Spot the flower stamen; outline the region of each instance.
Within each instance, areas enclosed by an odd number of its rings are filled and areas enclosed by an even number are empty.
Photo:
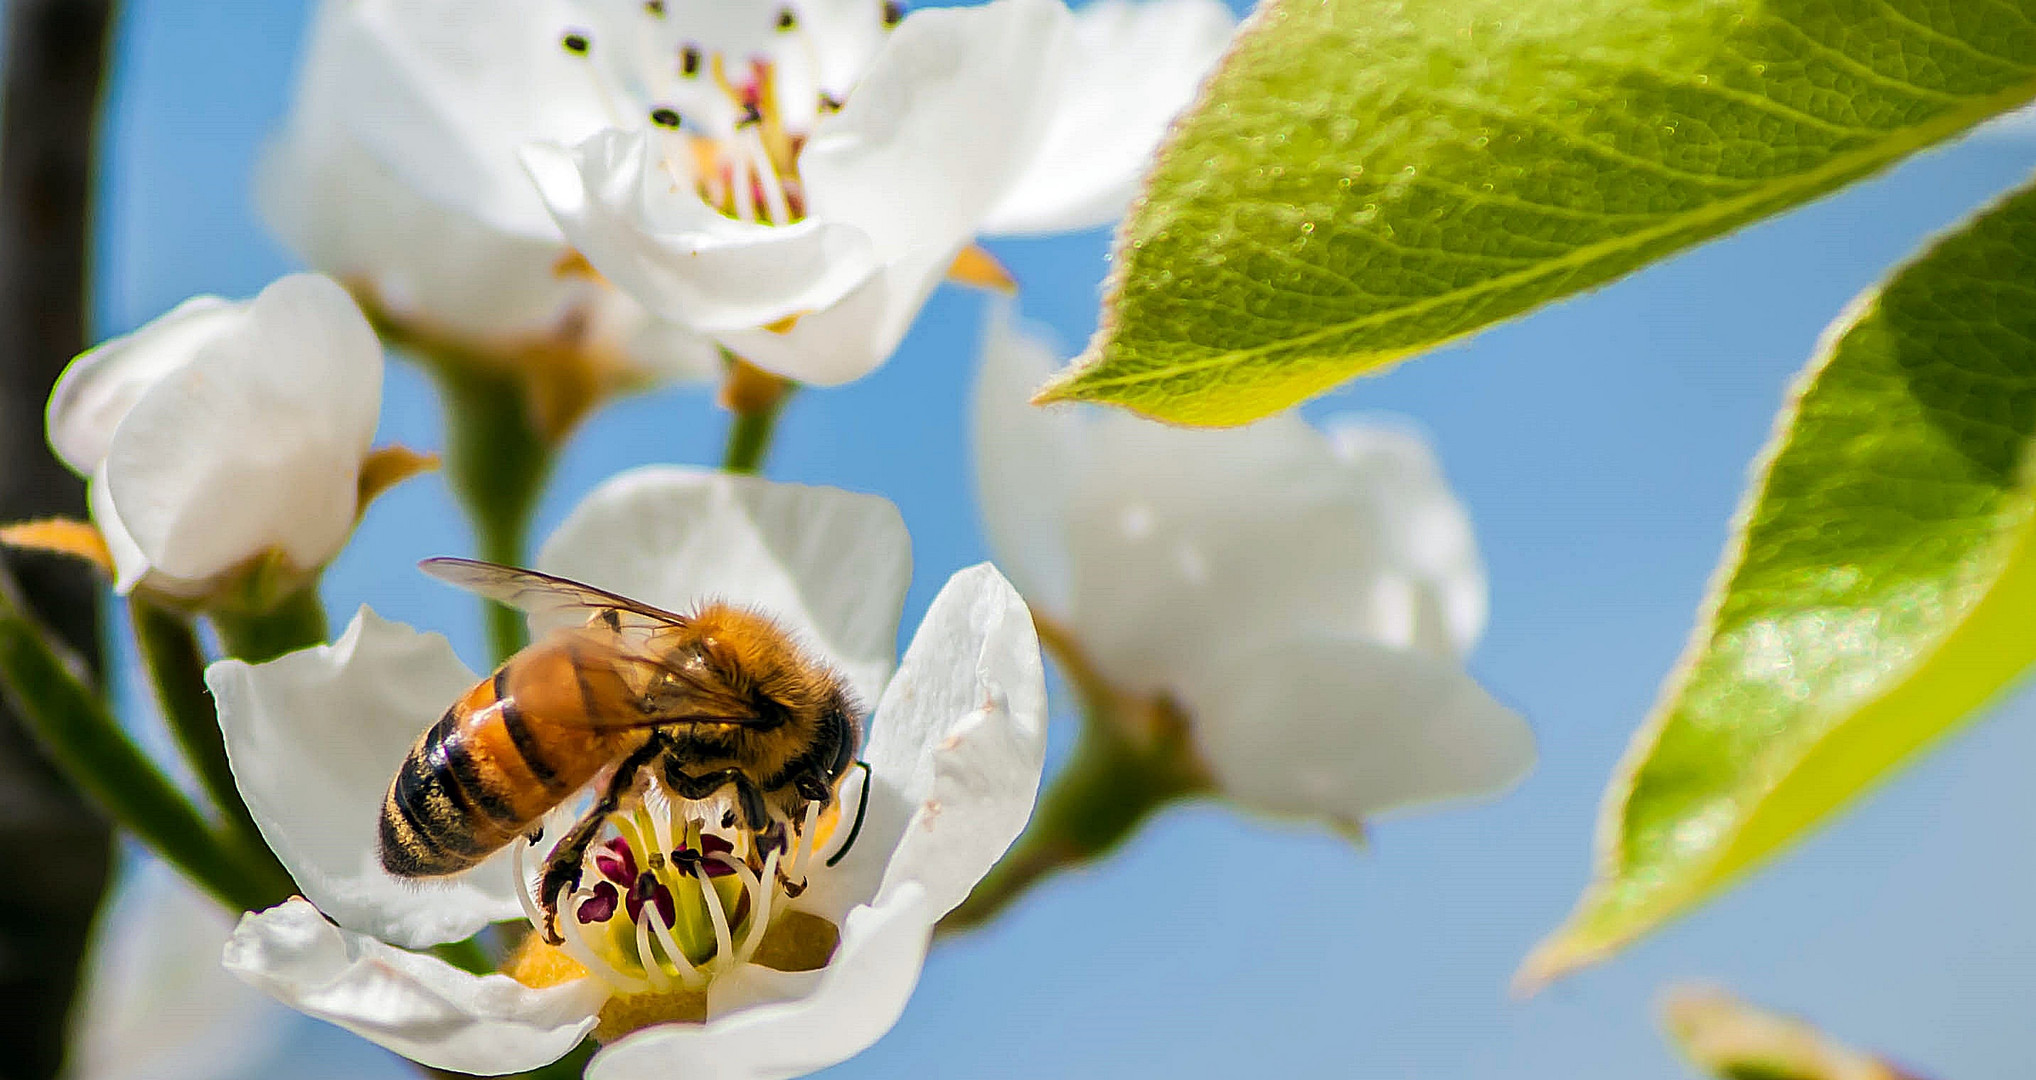
[[[679,978],[688,989],[696,990],[703,989],[707,983],[707,978],[691,961],[673,933],[671,926],[662,921],[661,914],[659,919],[647,920],[650,924]]]
[[[760,945],[770,920],[772,902],[777,891],[776,887],[764,888],[762,882],[774,883],[776,866],[783,848],[773,848],[766,857],[761,876],[752,874],[746,865],[736,863],[736,869],[742,876],[750,895],[758,897],[757,907],[751,916],[750,929],[736,957],[736,964],[746,964],[751,960]]]
[[[647,912],[645,917],[638,920],[635,927],[636,947],[643,968],[654,990],[660,992],[670,990],[674,983],[673,978],[653,951],[651,936],[653,923],[659,920]]]
[[[534,893],[535,883],[528,872],[527,857],[530,841],[525,837],[520,836],[511,843],[512,870],[517,886],[517,897],[524,914],[533,926],[542,929],[545,921]]]
[[[818,802],[809,803],[803,827],[799,830],[790,867],[782,871],[779,877],[779,884],[786,889],[788,895],[795,896],[804,891],[806,884],[805,868],[810,859],[821,808]],[[790,876],[796,873],[800,875],[795,886]]]
[[[788,883],[787,867],[805,866],[815,855],[821,807],[813,803],[800,823],[778,819],[760,833],[737,828],[725,800],[678,800],[655,773],[646,773],[624,807],[604,820],[605,836],[584,850],[581,885],[559,887],[556,899],[558,948],[618,994],[700,992],[715,977],[755,961],[786,912],[778,893],[796,897],[806,883]],[[511,857],[518,884],[519,903],[535,928],[545,930],[547,915],[531,876],[528,837],[512,842]]]
[[[650,981],[629,975],[603,958],[586,938],[580,919],[568,915],[558,920],[561,928],[560,947],[596,977],[622,993],[640,993],[650,988]],[[575,911],[579,905],[568,903],[578,899],[569,885],[561,885],[556,897],[558,910],[565,912]]]
[[[693,873],[701,888],[702,897],[713,926],[716,944],[716,966],[723,969],[730,965],[733,955],[732,932],[718,891],[714,888],[703,863],[694,863]]]

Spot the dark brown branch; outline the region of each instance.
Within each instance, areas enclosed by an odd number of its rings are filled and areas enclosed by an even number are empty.
[[[43,436],[42,406],[59,371],[86,344],[90,198],[99,108],[113,5],[111,0],[7,0],[4,98],[0,98],[0,521],[59,514],[83,514],[83,485],[49,455]],[[91,916],[106,883],[109,831],[61,781],[12,716],[0,711],[0,874],[11,886],[0,892],[0,1048],[0,1076],[38,1079],[55,1076],[61,1061],[65,1024]],[[45,557],[21,557],[11,564],[34,609],[79,653],[95,662],[100,652],[96,583],[81,565]]]

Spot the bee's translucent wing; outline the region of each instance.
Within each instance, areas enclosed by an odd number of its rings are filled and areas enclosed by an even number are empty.
[[[600,618],[616,633],[654,631],[687,625],[685,617],[602,589],[541,572],[464,558],[440,557],[423,560],[419,569],[438,579],[525,612],[557,626],[584,624]]]
[[[753,724],[762,722],[752,705],[721,682],[687,667],[668,665],[657,646],[661,634],[688,625],[685,617],[596,587],[535,571],[469,559],[442,557],[421,561],[420,569],[438,579],[531,614],[554,641],[570,640],[576,663],[583,669],[577,694],[599,706],[572,721],[554,717],[554,723],[581,723],[604,729],[653,727],[679,723]],[[590,671],[606,672],[608,679],[588,678]]]
[[[582,627],[553,630],[544,640],[569,649],[577,676],[576,698],[586,706],[577,716],[564,709],[553,711],[549,723],[580,724],[607,730],[664,726],[676,723],[758,724],[764,722],[751,701],[731,689],[726,682],[692,665],[668,663],[630,633],[615,634],[599,621]]]

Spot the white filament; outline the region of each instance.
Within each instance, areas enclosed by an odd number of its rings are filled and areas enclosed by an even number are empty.
[[[789,881],[791,874],[803,872],[811,857],[814,837],[821,808],[820,803],[816,801],[809,803],[803,827],[800,830],[791,865],[785,872]]]
[[[770,224],[783,225],[792,223],[789,203],[776,171],[763,145],[760,132],[752,127],[739,134],[743,151],[759,179],[765,198]]]
[[[651,925],[656,919],[655,897],[645,903],[642,913],[644,917],[635,924],[636,945],[639,961],[654,990],[662,992],[670,989],[673,984],[672,977],[658,960],[651,947]]]
[[[692,963],[668,926],[663,923],[661,913],[657,913],[654,909],[646,913],[655,917],[645,919],[651,924],[681,980],[689,989],[700,990],[706,986],[706,978]]]
[[[745,223],[754,223],[756,219],[755,198],[751,175],[752,166],[746,155],[730,155],[731,181],[733,188],[735,215],[736,219]]]
[[[526,917],[534,928],[543,928],[544,918],[534,894],[535,884],[527,873],[526,854],[529,844],[525,837],[519,836],[511,844],[512,871],[517,884],[517,898]]]
[[[782,849],[773,849],[766,857],[760,880],[743,864],[737,863],[736,867],[755,901],[752,907],[751,924],[736,958],[737,963],[748,963],[757,950],[769,925],[772,902],[776,892],[775,870]]]
[[[724,970],[733,959],[732,933],[718,893],[702,865],[696,863],[692,870],[702,889],[704,901],[715,931],[717,950],[714,962],[717,970]]]

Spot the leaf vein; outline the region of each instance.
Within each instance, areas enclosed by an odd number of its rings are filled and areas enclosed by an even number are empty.
[[[1956,48],[1974,57],[2018,71],[2028,73],[2036,73],[2036,65],[2025,64],[1986,50],[1974,43],[1939,30],[1915,19],[1888,0],[1874,0],[1878,5],[1886,11],[1893,20],[1908,25],[1925,37]],[[2029,21],[2025,12],[2014,11],[2025,23]]]
[[[1074,375],[1072,381],[1088,389],[1123,386],[1175,378],[1198,371],[1237,365],[1269,354],[1301,348],[1432,311],[1445,305],[1531,284],[1559,273],[1578,271],[1599,259],[1608,259],[1680,233],[1730,219],[1765,202],[1781,202],[1798,191],[1814,191],[1855,171],[1869,170],[2036,97],[2036,80],[2029,80],[1972,101],[1967,109],[1949,110],[1878,143],[1828,157],[1821,165],[1789,176],[1778,183],[1717,200],[1693,212],[1677,216],[1658,225],[1578,247],[1566,255],[1511,273],[1484,279],[1472,285],[1426,297],[1399,308],[1372,312],[1303,334],[1201,359],[1109,376]]]

